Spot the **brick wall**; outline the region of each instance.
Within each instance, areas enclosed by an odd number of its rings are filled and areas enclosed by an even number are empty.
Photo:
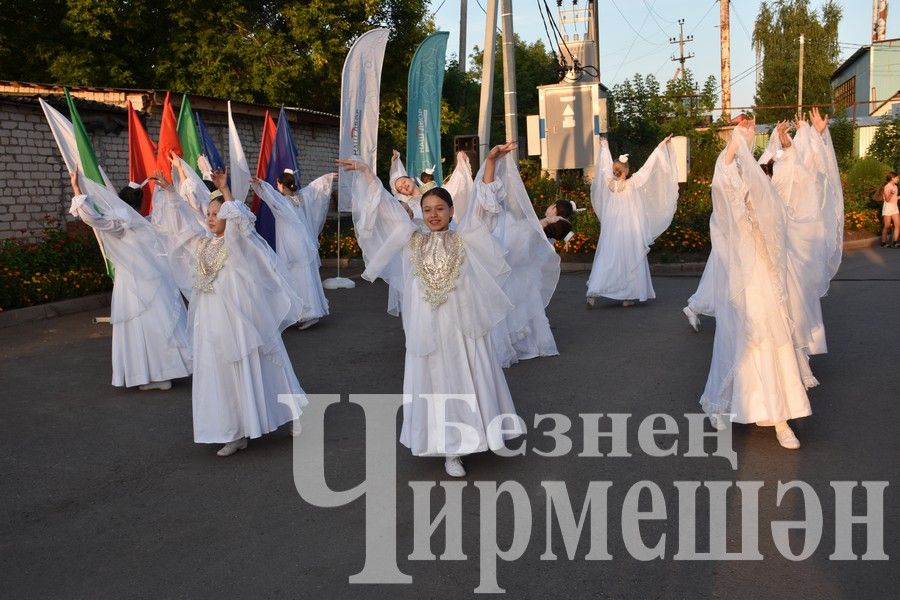
[[[61,228],[71,219],[67,212],[71,197],[66,170],[37,99],[14,100],[0,98],[0,239],[33,237],[43,229],[48,218],[54,219]],[[108,111],[79,106],[79,112],[88,129],[97,157],[113,184],[118,188],[128,183],[127,123],[125,110]],[[338,157],[338,125],[292,124],[303,186],[321,174],[334,171],[334,162]],[[263,119],[235,114],[235,122],[252,172],[256,168]],[[222,113],[199,111],[220,153],[227,162],[227,116]],[[158,138],[159,116],[144,118],[145,126],[153,139]],[[92,127],[92,122],[103,119],[105,127]]]

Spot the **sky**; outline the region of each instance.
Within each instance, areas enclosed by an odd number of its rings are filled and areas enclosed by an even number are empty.
[[[686,62],[700,83],[713,74],[718,81],[720,75],[719,4],[717,0],[599,0],[601,81],[610,88],[637,73],[653,74],[663,82],[675,75],[677,64],[670,59],[678,50],[677,44],[670,44],[668,39],[679,36],[678,19],[684,19],[684,36],[693,35],[693,41],[686,45],[686,52],[693,52],[695,56]],[[752,105],[755,89],[755,54],[751,46],[751,31],[762,0],[731,0],[731,52],[732,104],[734,108]],[[863,45],[871,42],[872,0],[837,0],[844,12],[838,29],[842,61]],[[528,43],[541,40],[550,47],[537,2],[546,2],[558,24],[557,2],[553,0],[512,0],[513,30]],[[460,0],[432,0],[431,6],[438,29],[449,32],[448,55],[458,55],[460,24]],[[467,56],[476,45],[484,48],[485,0],[467,0]],[[900,37],[900,2],[895,2],[888,16],[887,38]],[[817,10],[824,2],[820,0],[811,0],[811,6]],[[563,9],[572,9],[573,0],[563,0]],[[566,31],[571,34],[576,31],[570,24]],[[577,5],[584,6],[587,0],[581,0]]]

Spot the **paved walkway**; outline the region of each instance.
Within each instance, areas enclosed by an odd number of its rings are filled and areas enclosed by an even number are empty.
[[[627,310],[608,302],[589,312],[582,307],[586,273],[564,274],[548,312],[562,356],[525,362],[508,369],[509,384],[521,415],[532,426],[535,414],[557,412],[573,418],[575,452],[582,446],[579,413],[633,413],[628,444],[633,458],[543,458],[534,454],[506,459],[487,454],[468,459],[469,480],[516,480],[528,490],[534,511],[531,543],[521,560],[498,564],[499,581],[511,598],[879,598],[893,596],[900,583],[894,562],[828,561],[835,544],[833,480],[898,480],[898,302],[900,295],[900,251],[871,249],[849,254],[823,305],[830,353],[812,360],[821,386],[811,391],[814,415],[795,424],[803,449],[794,453],[779,448],[770,429],[737,426],[733,435],[740,466],[734,472],[722,458],[649,457],[637,446],[636,425],[646,415],[663,411],[677,417],[686,443],[685,412],[695,412],[708,370],[714,323],[708,319],[699,335],[689,329],[679,310],[698,282],[696,277],[655,277],[657,300]],[[465,562],[410,562],[412,517],[410,480],[446,480],[440,460],[414,458],[400,447],[397,462],[399,564],[416,582],[410,586],[350,586],[347,578],[363,568],[364,503],[329,509],[311,507],[297,496],[291,476],[291,439],[285,430],[252,442],[249,449],[229,459],[216,458],[213,447],[192,443],[190,381],[179,381],[169,393],[122,390],[110,387],[110,327],[90,322],[103,309],[0,329],[0,567],[2,596],[10,598],[358,598],[466,598],[478,584],[478,493],[471,485],[464,493]],[[327,393],[400,392],[403,367],[403,336],[399,321],[385,314],[386,287],[362,282],[356,290],[328,292],[333,315],[309,331],[286,331],[285,341],[305,390]],[[671,560],[677,549],[677,496],[671,482],[685,480],[764,480],[760,498],[760,550],[767,560],[756,562],[683,562]],[[585,562],[585,542],[569,562],[557,537],[558,562],[540,561],[545,549],[543,480],[567,481],[577,511],[589,480],[610,480],[609,549],[614,561]],[[792,562],[780,557],[768,529],[771,520],[804,518],[795,495],[776,508],[775,485],[796,479],[808,482],[820,496],[826,523],[818,549],[808,561]],[[627,487],[640,480],[654,480],[664,491],[669,520],[641,527],[648,545],[666,532],[666,560],[642,562],[632,559],[623,545],[619,513]],[[347,490],[363,478],[363,412],[345,403],[329,411],[326,444],[330,486]],[[894,484],[885,491],[885,549],[895,560],[900,553],[900,509]],[[508,543],[511,519],[508,504],[500,506],[498,528]],[[548,448],[540,431],[529,431],[529,447]],[[861,552],[865,531],[855,527],[856,552]],[[436,554],[444,549],[440,533],[433,544]],[[738,530],[729,530],[730,544],[739,538]],[[701,518],[698,536],[708,529]]]

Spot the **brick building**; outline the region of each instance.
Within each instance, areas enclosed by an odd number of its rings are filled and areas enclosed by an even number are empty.
[[[62,224],[71,219],[67,213],[71,195],[66,170],[37,99],[41,98],[68,116],[61,86],[5,81],[0,81],[0,239],[33,236],[42,230],[48,217],[56,218]],[[165,91],[106,88],[76,88],[70,89],[100,162],[116,188],[128,183],[128,135],[126,105],[130,100],[152,138],[157,140]],[[300,108],[286,109],[298,152],[301,185],[333,169],[338,156],[339,116]],[[232,101],[232,112],[251,172],[257,161],[264,116],[268,109],[276,120],[279,108]],[[201,115],[217,147],[227,163],[227,102],[221,99],[188,94],[192,108]],[[171,99],[176,115],[181,102],[181,94],[173,94]]]

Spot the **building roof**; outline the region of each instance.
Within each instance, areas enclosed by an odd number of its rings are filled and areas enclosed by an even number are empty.
[[[832,74],[831,79],[832,81],[839,76],[840,73],[857,61],[859,57],[866,53],[870,50],[871,45],[867,45],[859,48],[838,66]],[[900,41],[900,38],[892,38],[875,42],[876,44]]]
[[[102,87],[72,86],[68,88],[71,94],[82,102],[91,102],[95,108],[115,106],[124,109],[129,101],[133,103],[134,109],[151,115],[161,110],[167,90]],[[38,96],[43,97],[49,102],[49,98],[63,94],[64,86],[53,84],[0,80],[0,97],[34,98]],[[284,106],[285,110],[294,122],[312,122],[337,125],[340,116],[331,113],[298,107],[290,107]],[[199,94],[187,94],[193,109],[224,113],[227,109],[228,100]],[[232,113],[263,117],[266,112],[277,113],[281,107],[232,100]],[[173,94],[173,107],[180,106],[180,94]]]

